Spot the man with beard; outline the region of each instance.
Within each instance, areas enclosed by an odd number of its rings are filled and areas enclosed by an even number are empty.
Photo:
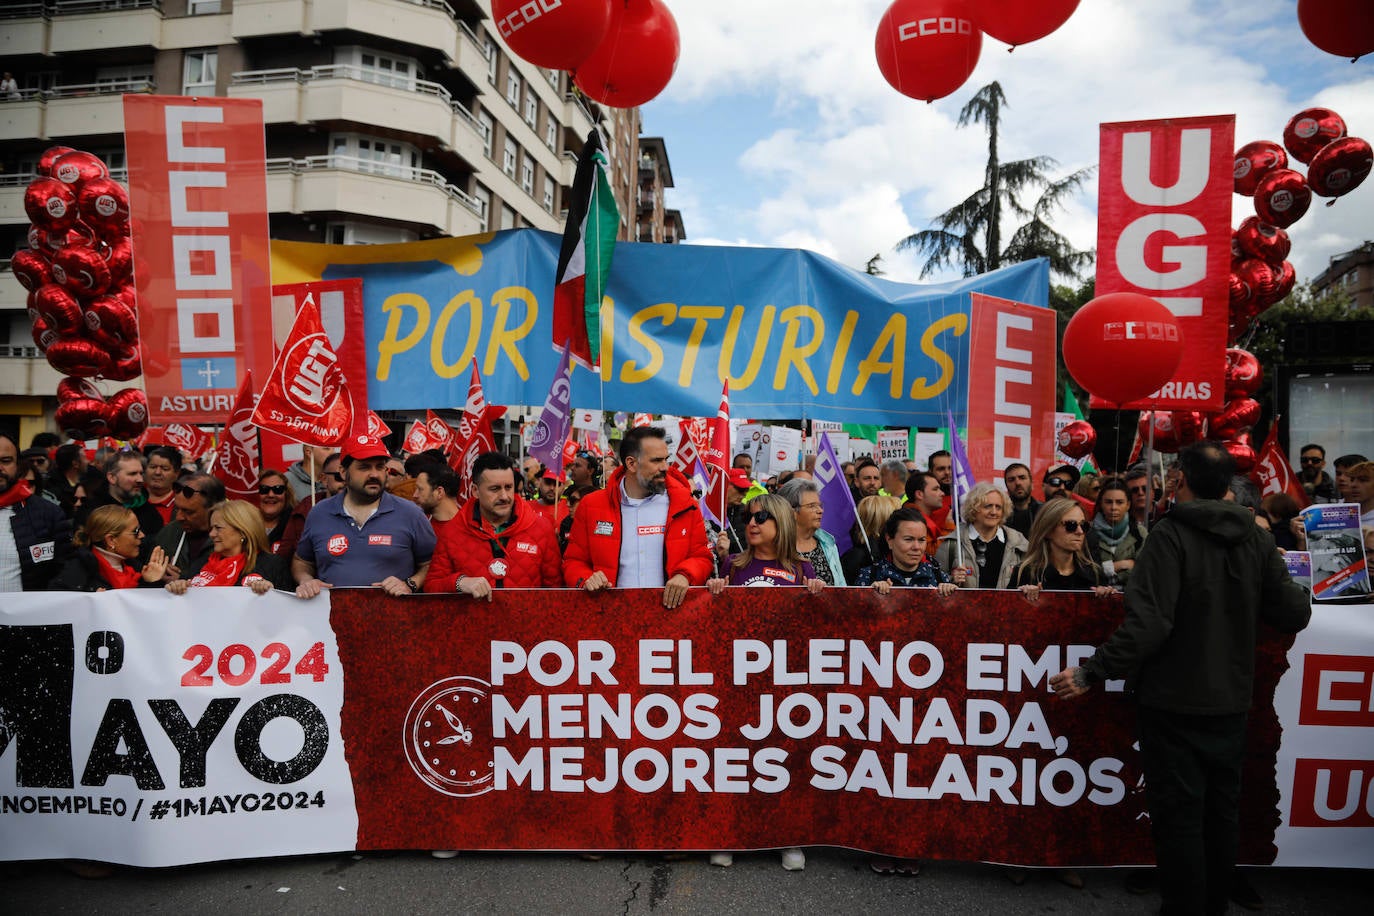
[[[877,464],[869,457],[863,457],[855,464],[855,490],[854,497],[856,503],[868,496],[878,495],[881,489],[881,473]]]
[[[174,486],[173,520],[153,537],[144,539],[144,560],[151,553],[154,546],[161,546],[168,559],[167,581],[193,578],[209,558],[213,548],[210,537],[210,509],[227,498],[223,483],[210,474],[196,473],[187,476]]]
[[[415,479],[414,501],[429,518],[437,536],[441,536],[443,530],[458,514],[457,494],[461,491],[461,481],[457,474],[445,463],[433,462],[411,467]]]
[[[90,512],[103,505],[121,505],[133,511],[146,538],[145,544],[149,544],[151,540],[163,527],[162,517],[157,509],[149,504],[144,484],[146,461],[142,454],[130,449],[111,454],[104,464],[106,486],[89,494],[83,505],[76,515],[75,522],[78,526],[83,525]]]
[[[594,454],[587,450],[579,450],[565,469],[568,483],[564,491],[570,491],[589,486],[598,487],[599,462]]]
[[[1011,463],[1004,471],[1004,481],[1011,505],[1006,521],[1006,526],[1015,530],[1027,537],[1032,523],[1042,504],[1033,498],[1031,488],[1031,471],[1027,465],[1020,463]]]
[[[0,435],[0,591],[39,591],[44,589],[66,562],[71,550],[72,527],[57,504],[34,494],[30,483],[19,476],[17,442],[5,435]]]
[[[905,484],[907,499],[903,508],[915,508],[920,512],[925,523],[927,532],[926,553],[929,559],[934,560],[940,539],[938,533],[943,530],[943,509],[947,498],[937,478],[932,474],[919,472],[908,477]],[[936,536],[931,536],[929,532],[936,532]]]
[[[435,530],[417,505],[386,492],[389,453],[380,439],[365,435],[351,436],[340,453],[345,484],[340,494],[321,501],[308,516],[292,561],[292,576],[298,584],[297,597],[314,598],[324,587],[379,587],[392,596],[407,595],[421,590],[436,542]]]
[[[703,586],[715,568],[703,518],[687,477],[669,466],[665,430],[657,427],[636,427],[626,434],[620,446],[622,464],[604,488],[583,498],[574,516],[563,568],[565,584],[594,592],[610,588],[663,588],[663,605],[670,609],[680,606],[690,586]]]
[[[562,586],[561,562],[556,533],[551,523],[518,493],[516,466],[511,458],[494,450],[479,455],[471,468],[476,497],[467,501],[453,522],[442,527],[425,586],[426,593],[456,593],[490,601],[493,588],[557,588]]]
[[[543,469],[538,479],[538,500],[531,504],[537,511],[549,520],[556,532],[569,511],[568,504],[561,498],[561,483],[558,476],[551,470]]]

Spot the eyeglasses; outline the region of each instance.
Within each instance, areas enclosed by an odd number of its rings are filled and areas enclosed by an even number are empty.
[[[1057,487],[1063,487],[1067,486],[1069,482],[1066,479],[1057,477],[1044,478],[1044,484],[1047,485]]]
[[[183,485],[179,487],[174,487],[174,490],[183,496],[189,499],[199,496],[204,496],[202,492],[188,485]]]
[[[1129,493],[1134,495],[1137,494],[1142,494],[1146,493],[1148,488],[1144,486],[1129,487]]]
[[[135,526],[135,528],[125,533],[135,537],[141,536],[142,532],[140,526]]]
[[[775,518],[769,511],[760,509],[754,512],[749,516],[750,520],[757,525],[761,526],[769,521]]]
[[[797,510],[809,510],[822,511],[823,507],[822,503],[817,502],[798,505]]]
[[[328,472],[323,476],[325,476],[337,482],[344,482],[344,476],[342,472],[335,471],[337,472]]]
[[[1065,520],[1060,523],[1066,532],[1071,534],[1078,533],[1084,523],[1077,520]]]
[[[260,495],[266,495],[270,494],[279,495],[284,495],[287,489],[287,485],[260,485],[258,491]]]
[[[1300,460],[1302,464],[1320,464],[1325,460],[1319,456],[1302,456]]]

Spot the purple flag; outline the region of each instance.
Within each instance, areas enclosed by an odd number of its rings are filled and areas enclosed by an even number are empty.
[[[571,370],[569,348],[565,345],[558,370],[553,378],[550,389],[532,435],[529,453],[556,475],[561,475],[563,468],[564,445],[568,438],[572,419],[570,405],[571,388],[570,383]]]
[[[853,547],[851,532],[858,519],[854,501],[840,463],[828,439],[828,433],[822,433],[812,474],[821,487],[820,495],[823,511],[822,528],[835,538],[837,549],[841,555]]]
[[[690,480],[694,491],[702,493],[699,503],[705,520],[713,524],[718,528],[724,528],[724,524],[716,515],[709,506],[709,496],[711,489],[711,475],[699,457],[694,460],[691,470]]]
[[[958,518],[960,503],[976,483],[967,455],[966,447],[959,434],[951,412],[947,414],[949,422],[952,462],[952,477],[951,498],[953,510]]]

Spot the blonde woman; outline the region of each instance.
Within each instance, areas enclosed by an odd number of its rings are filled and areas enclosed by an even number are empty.
[[[106,505],[94,509],[72,537],[76,552],[49,585],[49,590],[95,592],[113,589],[160,585],[167,569],[167,558],[162,548],[155,548],[146,564],[139,570],[137,564],[144,536],[138,519],[132,511],[120,505]]]
[[[974,485],[960,505],[962,529],[957,533],[962,547],[956,548],[955,537],[946,538],[937,549],[936,560],[958,587],[998,589],[1007,587],[1013,570],[1024,558],[1029,545],[1027,539],[1017,531],[1006,526],[1008,498],[1004,491],[987,482]]]
[[[178,579],[168,583],[166,589],[173,594],[182,595],[191,587],[248,586],[257,594],[263,594],[275,588],[290,589],[288,570],[284,561],[270,553],[266,531],[257,507],[243,500],[230,500],[211,507],[209,534],[212,552],[201,570],[190,580]]]
[[[853,583],[857,578],[861,570],[886,557],[886,542],[883,532],[887,520],[900,505],[900,500],[896,497],[873,495],[860,500],[856,508],[858,519],[855,534],[864,533],[853,538],[853,546],[840,557],[841,565],[846,582]]]
[[[1025,560],[1012,572],[1008,587],[1019,589],[1031,602],[1037,601],[1042,590],[1063,591],[1090,591],[1099,596],[1111,595],[1114,590],[1106,584],[1106,578],[1101,569],[1092,559],[1086,547],[1087,529],[1086,515],[1077,501],[1070,499],[1050,499],[1041,507],[1032,525]]]

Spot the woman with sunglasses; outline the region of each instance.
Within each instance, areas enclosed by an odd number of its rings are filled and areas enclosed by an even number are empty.
[[[814,595],[824,590],[825,582],[817,577],[810,563],[801,558],[797,550],[797,528],[793,511],[787,500],[775,494],[763,494],[753,498],[749,504],[750,513],[745,528],[745,549],[727,562],[728,577],[708,579],[707,586],[712,595],[720,595],[727,585],[750,587],[804,587]],[[805,869],[805,854],[801,848],[793,847],[781,850],[782,867],[790,872]],[[731,852],[715,852],[710,857],[710,864],[728,868],[734,860]]]
[[[258,489],[259,497],[258,507],[266,530],[269,551],[275,555],[281,553],[280,548],[287,535],[287,529],[293,525],[299,526],[292,541],[297,540],[304,523],[304,518],[294,514],[295,497],[285,473],[274,469],[265,469],[260,473]]]
[[[167,583],[166,589],[173,594],[182,595],[191,587],[232,586],[242,585],[250,587],[256,594],[263,594],[273,589],[291,590],[293,586],[286,561],[268,552],[267,534],[257,507],[244,500],[228,500],[211,507],[209,536],[213,552],[192,579],[177,579]]]
[[[1147,533],[1145,528],[1130,517],[1130,495],[1125,481],[1120,478],[1109,478],[1102,485],[1096,500],[1096,511],[1086,536],[1088,554],[1100,565],[1109,584],[1124,588]]]
[[[75,553],[49,585],[49,590],[92,592],[141,586],[156,586],[161,584],[167,568],[167,556],[161,548],[155,548],[146,564],[139,570],[137,566],[144,534],[134,513],[123,506],[107,505],[94,509],[74,534]]]
[[[1046,501],[1037,514],[1031,528],[1025,560],[1012,571],[1008,587],[1018,589],[1032,602],[1037,601],[1042,591],[1091,591],[1100,596],[1110,595],[1114,591],[1106,582],[1106,578],[1087,550],[1087,527],[1086,516],[1081,506],[1072,499],[1058,497]]]

